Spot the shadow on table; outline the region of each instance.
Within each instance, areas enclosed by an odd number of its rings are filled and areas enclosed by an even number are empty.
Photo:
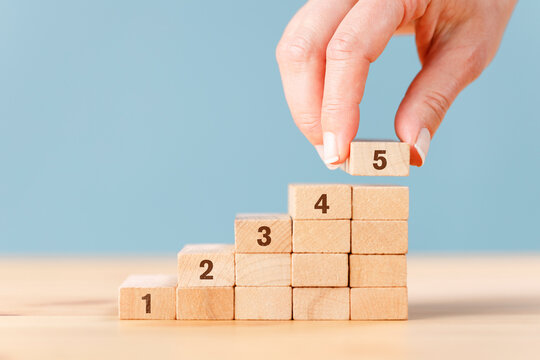
[[[499,298],[479,299],[455,299],[447,301],[440,301],[409,303],[409,320],[417,320],[445,317],[464,316],[513,315],[540,314],[540,297],[522,297],[518,298],[506,297]]]

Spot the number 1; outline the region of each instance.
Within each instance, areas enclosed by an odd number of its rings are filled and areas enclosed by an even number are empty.
[[[146,312],[147,314],[151,313],[151,294],[146,294],[146,295],[141,298],[141,299],[146,301]]]

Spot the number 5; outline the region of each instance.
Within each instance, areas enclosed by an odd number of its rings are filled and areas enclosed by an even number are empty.
[[[377,170],[382,170],[387,166],[387,162],[386,158],[382,155],[386,154],[386,150],[375,150],[374,153],[374,158],[373,167]]]

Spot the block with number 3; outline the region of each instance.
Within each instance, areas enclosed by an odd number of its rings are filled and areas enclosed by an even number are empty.
[[[292,224],[290,216],[286,214],[237,214],[235,221],[235,244],[237,253],[291,253],[291,234]]]

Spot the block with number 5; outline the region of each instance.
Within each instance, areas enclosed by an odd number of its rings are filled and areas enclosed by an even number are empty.
[[[178,287],[211,287],[234,286],[235,282],[234,255],[234,245],[230,244],[198,244],[194,245],[186,245],[178,254]]]
[[[410,150],[410,146],[406,143],[391,141],[353,141],[350,146],[350,154],[348,159],[346,160],[344,170],[351,175],[364,176],[409,176]]]
[[[288,201],[289,203],[289,213],[294,220],[299,219],[309,220],[326,219],[351,219],[352,194],[351,185],[337,184],[290,184]]]

